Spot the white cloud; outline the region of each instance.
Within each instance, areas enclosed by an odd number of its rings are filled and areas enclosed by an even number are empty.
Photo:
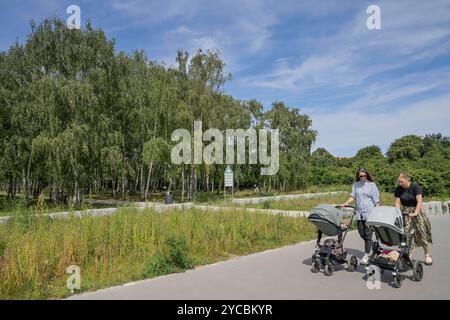
[[[336,82],[339,72],[335,72],[339,69],[343,71],[345,61],[347,57],[343,54],[335,55],[327,54],[321,55],[312,55],[305,59],[301,64],[293,67],[289,66],[286,60],[280,60],[277,64],[272,72],[265,74],[243,78],[240,82],[259,87],[264,87],[276,89],[298,90],[303,90],[320,86],[327,85],[331,82]]]
[[[192,30],[183,25],[181,25],[174,30],[170,31],[170,33],[175,34],[181,35],[185,35],[192,34]]]
[[[207,4],[207,1],[201,0],[192,1],[188,0],[153,1],[141,0],[130,0],[126,1],[116,0],[112,0],[112,8],[133,19],[130,24],[133,24],[143,26],[151,26],[162,22],[170,18],[177,17],[183,17],[183,19],[189,19],[196,15],[203,6]]]
[[[335,86],[346,86],[359,84],[369,77],[387,71],[407,66],[421,59],[430,59],[449,50],[450,44],[450,6],[448,2],[442,1],[431,2],[417,1],[381,1],[377,4],[381,7],[382,30],[368,30],[366,26],[366,14],[364,4],[360,5],[360,9],[355,16],[342,24],[333,35],[316,39],[309,39],[312,52],[307,55],[300,55],[301,61],[288,64],[275,64],[271,71],[245,78],[242,82],[250,86],[282,89],[301,92],[316,88],[316,84]],[[299,52],[305,51],[302,40]],[[328,21],[323,21],[324,26]]]
[[[320,132],[315,147],[324,147],[337,156],[353,156],[356,149],[370,145],[380,145],[380,142],[389,143],[395,139],[408,134],[424,135],[428,133],[433,133],[440,132],[445,135],[450,135],[450,95],[448,94],[443,96],[420,101],[410,105],[409,107],[382,113],[372,113],[368,114],[356,109],[343,111],[339,111],[335,113],[312,115],[313,127]]]
[[[182,0],[158,1],[150,1],[136,0],[125,2],[115,0],[112,7],[121,14],[130,18],[132,24],[141,28],[152,28],[156,25],[166,24],[171,25],[176,21],[181,23],[177,26],[173,26],[170,31],[164,33],[164,42],[158,50],[157,60],[169,58],[167,62],[171,65],[175,59],[171,58],[178,49],[186,50],[192,53],[199,49],[218,49],[222,54],[222,58],[227,64],[229,71],[234,72],[244,67],[243,60],[256,55],[269,49],[272,33],[271,28],[278,22],[277,13],[269,9],[265,2],[250,0],[235,0],[223,2],[189,1]]]
[[[161,35],[161,45],[157,57],[173,64],[176,50],[183,49],[193,53],[199,48],[220,50],[228,71],[234,73],[244,70],[256,62],[268,61],[267,70],[236,79],[234,86],[238,87],[242,97],[248,93],[248,98],[253,98],[256,90],[266,100],[284,100],[288,97],[302,105],[306,97],[312,98],[304,111],[311,114],[314,126],[320,133],[317,145],[339,153],[371,144],[387,143],[404,134],[411,133],[421,134],[438,131],[448,135],[449,112],[449,96],[441,94],[450,86],[450,70],[448,66],[426,71],[415,69],[415,65],[450,52],[450,3],[444,0],[428,1],[384,0],[375,2],[381,7],[382,30],[367,30],[366,23],[368,1],[349,2],[335,1],[324,1],[319,4],[312,1],[258,1],[254,0],[217,2],[175,0],[164,2],[134,0],[126,4],[115,1],[115,8],[130,18],[143,29],[166,23],[170,26],[169,30]],[[299,32],[289,29],[291,23],[294,28],[305,28]],[[407,101],[417,101],[413,104],[405,106]],[[348,16],[348,20],[339,20],[344,16]]]

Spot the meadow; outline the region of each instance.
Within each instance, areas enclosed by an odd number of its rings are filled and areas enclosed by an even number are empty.
[[[25,207],[23,198],[19,196],[14,199],[9,199],[4,195],[0,195],[0,217],[5,216],[14,216],[21,215],[30,213],[34,214],[49,213],[53,213],[67,211],[83,210],[118,207],[115,204],[91,203],[86,202],[79,204],[75,206],[63,205],[58,205],[52,204],[50,200],[43,197],[40,197],[36,199],[31,199],[29,205]]]
[[[90,217],[62,219],[52,219],[31,215],[23,215],[9,223],[0,225],[0,299],[39,299],[67,297],[70,293],[66,286],[67,275],[64,270],[71,265],[78,265],[81,270],[81,291],[92,290],[185,270],[198,266],[224,260],[237,255],[243,255],[304,241],[315,237],[315,227],[302,218],[269,215],[260,213],[246,213],[239,209],[213,213],[195,210],[174,211],[159,215],[151,210],[139,211],[135,209],[120,208],[118,213],[108,217],[96,218]]]
[[[292,210],[303,211],[308,211],[320,204],[326,203],[327,204],[341,204],[345,202],[349,197],[350,192],[346,193],[345,192],[337,194],[326,195],[307,198],[287,199],[278,201],[268,200],[258,204],[247,204],[244,206],[249,207],[263,209]],[[380,204],[385,205],[392,206],[394,203],[394,198],[393,194],[385,192],[380,192]]]
[[[78,265],[81,271],[81,288],[78,292],[89,291],[185,270],[198,266],[225,260],[233,257],[271,249],[316,238],[315,227],[304,218],[243,211],[246,206],[252,208],[308,211],[321,203],[340,204],[348,199],[348,191],[340,194],[266,202],[242,206],[234,205],[233,209],[216,212],[207,212],[194,209],[157,213],[150,209],[141,210],[121,206],[115,214],[105,217],[85,216],[81,218],[53,219],[40,215],[68,208],[48,206],[41,198],[29,208],[24,208],[18,200],[15,206],[4,202],[2,214],[16,217],[12,221],[0,225],[0,299],[41,299],[66,297],[71,294],[65,284],[69,275],[65,271],[69,265]],[[198,202],[230,206],[229,202],[224,203],[223,198],[209,194]],[[392,193],[382,192],[380,196],[382,205],[392,205],[394,200]],[[257,196],[250,191],[238,191],[240,197]],[[89,203],[79,209],[93,208]],[[318,190],[310,189],[301,192],[312,192]],[[436,199],[426,197],[425,201]],[[279,192],[266,195],[279,195]]]

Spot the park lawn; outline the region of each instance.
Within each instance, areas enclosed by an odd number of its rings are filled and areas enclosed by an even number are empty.
[[[109,204],[91,203],[85,202],[75,207],[67,205],[53,205],[49,199],[39,199],[30,199],[30,204],[27,210],[37,213],[49,213],[76,210],[84,210],[100,208],[107,208],[116,207],[119,205]],[[338,185],[325,187],[317,186],[310,186],[304,189],[287,191],[285,192],[274,190],[267,192],[254,193],[252,190],[248,189],[237,190],[235,193],[235,198],[264,197],[281,195],[325,192],[347,190],[349,186],[343,186]],[[193,202],[201,204],[224,205],[224,197],[223,190],[217,192],[208,192],[200,191],[196,193],[196,199],[181,198],[180,192],[174,192],[174,203]],[[0,216],[14,216],[22,214],[24,210],[23,201],[23,196],[19,195],[13,200],[7,198],[5,192],[0,192]],[[134,202],[145,201],[138,196],[128,196],[124,198],[120,198],[113,199],[110,192],[105,193],[89,195],[89,200],[117,200]],[[165,192],[155,192],[148,195],[147,201],[152,202],[164,203]],[[231,205],[231,193],[228,189],[226,205]]]
[[[256,204],[248,204],[238,205],[252,208],[267,209],[285,210],[308,211],[320,204],[343,204],[349,197],[350,192],[346,193],[343,193],[326,195],[308,198],[303,198],[280,200],[278,201],[268,200],[262,203]],[[393,206],[395,201],[393,193],[387,192],[380,192],[380,205],[389,206]],[[442,197],[435,196],[433,197],[424,197],[424,201],[444,201],[448,199]],[[355,205],[354,201],[351,205]]]
[[[0,195],[0,217],[5,216],[18,216],[31,214],[42,214],[59,212],[70,211],[83,210],[118,207],[113,204],[89,203],[84,203],[77,206],[73,207],[66,205],[54,205],[48,199],[44,202],[37,199],[30,199],[30,204],[28,208],[25,208],[23,204],[23,200],[19,197],[13,200],[12,200]]]
[[[288,210],[304,211],[308,211],[320,204],[341,204],[345,202],[349,197],[349,193],[343,192],[343,193],[319,196],[315,197],[307,198],[302,198],[281,200],[277,201],[269,200],[259,204],[246,204],[241,206],[254,208],[265,209]],[[382,192],[380,194],[380,204],[390,206],[394,205],[394,197],[392,193]]]
[[[67,297],[70,293],[66,286],[66,281],[69,276],[64,270],[71,265],[79,265],[81,272],[81,291],[93,290],[188,269],[192,267],[216,262],[238,255],[243,255],[287,245],[315,238],[315,227],[304,218],[270,215],[259,213],[247,213],[240,209],[220,212],[205,212],[197,210],[175,211],[160,215],[149,209],[142,211],[122,208],[112,216],[98,218],[90,217],[51,220],[45,217],[35,217],[31,219],[17,219],[7,224],[0,225],[0,254],[2,258],[0,270],[0,299],[38,299]]]
[[[300,194],[311,193],[318,193],[338,191],[346,191],[350,192],[351,188],[349,186],[339,185],[333,185],[329,186],[310,186],[306,188],[297,190],[283,191],[272,190],[270,191],[261,191],[256,193],[249,189],[236,190],[233,198],[254,198],[275,196],[284,195]],[[201,204],[220,205],[232,205],[231,199],[232,200],[231,190],[229,187],[227,190],[227,196],[224,204],[224,193],[223,189],[218,192],[199,192],[196,194],[196,198],[193,202]],[[181,198],[176,193],[174,198],[176,202],[181,202]],[[184,202],[188,202],[193,200],[184,199]]]

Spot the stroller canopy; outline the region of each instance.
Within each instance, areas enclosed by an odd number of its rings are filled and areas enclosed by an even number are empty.
[[[389,228],[399,233],[403,234],[403,222],[402,215],[399,209],[394,207],[386,206],[382,206],[378,207],[375,207],[369,215],[367,219],[366,224],[369,226],[377,227],[381,226]]]
[[[374,230],[379,240],[383,243],[387,245],[398,245],[402,242],[403,236],[403,220],[402,215],[399,209],[394,207],[386,206],[381,206],[379,207],[375,207],[369,215],[367,219],[366,224],[368,226],[373,230]]]
[[[334,206],[326,204],[322,204],[312,209],[308,217],[309,221],[316,225],[317,228],[322,231],[325,235],[332,236],[337,235],[340,229],[340,224],[344,214],[342,210],[338,209]]]

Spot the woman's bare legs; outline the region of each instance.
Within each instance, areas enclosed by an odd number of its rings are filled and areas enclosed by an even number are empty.
[[[430,265],[432,264],[432,258],[430,253],[430,249],[428,243],[426,243],[421,247],[423,247],[425,256],[425,264]]]

